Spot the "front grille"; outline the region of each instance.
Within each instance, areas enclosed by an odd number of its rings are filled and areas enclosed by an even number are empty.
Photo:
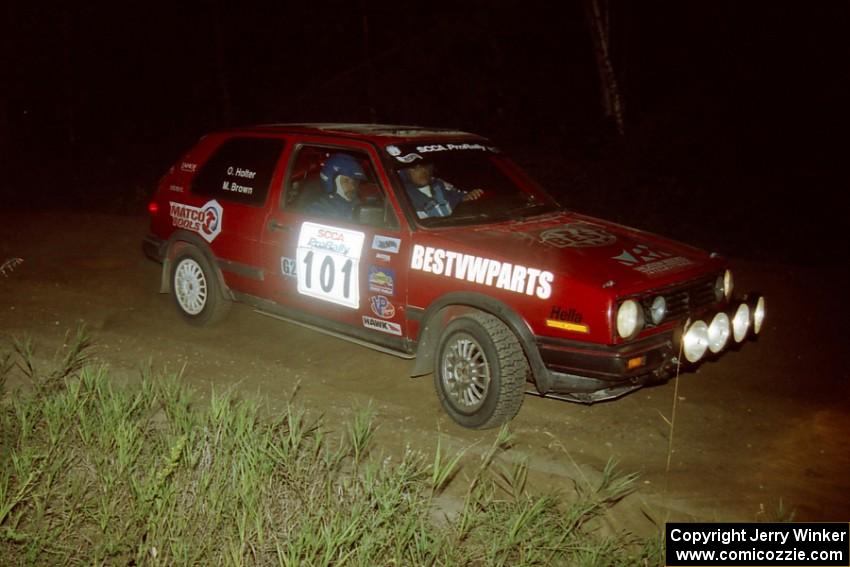
[[[647,315],[646,320],[647,327],[652,327],[649,310],[653,300],[657,295],[662,295],[665,299],[667,306],[667,313],[664,319],[660,324],[675,320],[683,319],[690,315],[700,308],[716,303],[715,289],[716,276],[709,276],[681,284],[657,290],[642,297],[641,302]]]

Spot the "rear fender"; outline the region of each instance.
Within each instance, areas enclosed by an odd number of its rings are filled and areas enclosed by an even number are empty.
[[[162,265],[160,288],[160,293],[171,293],[171,269],[173,261],[184,249],[191,247],[197,249],[206,259],[215,272],[223,299],[233,300],[233,295],[226,283],[216,258],[205,241],[193,232],[178,230],[173,233],[169,239]]]

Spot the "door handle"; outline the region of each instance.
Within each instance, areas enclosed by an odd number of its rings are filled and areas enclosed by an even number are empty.
[[[274,219],[273,219],[268,222],[268,229],[274,231],[291,231],[291,226],[280,222]]]

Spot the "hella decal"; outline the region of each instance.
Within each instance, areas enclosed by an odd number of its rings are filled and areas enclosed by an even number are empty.
[[[411,269],[417,270],[485,285],[537,297],[545,300],[551,296],[554,273],[544,270],[436,248],[414,245],[411,258]]]
[[[398,253],[400,248],[401,239],[378,235],[374,235],[372,243],[372,249],[390,253]]]
[[[573,332],[590,333],[590,327],[582,322],[584,316],[573,308],[563,308],[559,306],[554,306],[550,313],[550,318],[546,320],[546,325],[550,327]]]
[[[362,316],[362,322],[364,327],[369,329],[400,336],[402,335],[401,326],[399,324],[367,316]]]
[[[387,268],[372,265],[369,268],[368,278],[369,290],[372,291],[392,296],[394,293],[394,284],[395,274],[394,270]]]
[[[592,225],[583,223],[569,223],[556,228],[551,229],[541,232],[539,235],[540,242],[552,246],[559,248],[576,248],[599,247],[611,245],[617,240],[616,236],[602,229]]]
[[[202,207],[195,207],[170,201],[170,214],[174,226],[196,232],[208,242],[212,242],[220,233],[222,229],[223,207],[215,200],[206,202]]]
[[[396,312],[395,306],[390,301],[388,298],[382,295],[377,295],[370,298],[371,309],[374,314],[384,319],[391,319],[395,316]]]

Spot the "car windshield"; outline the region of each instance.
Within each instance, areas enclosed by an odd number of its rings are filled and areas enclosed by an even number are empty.
[[[553,212],[559,209],[559,205],[509,159],[495,148],[478,143],[458,142],[422,142],[414,144],[387,146],[386,151],[398,187],[415,213],[420,224],[427,227],[475,224],[521,219]]]

